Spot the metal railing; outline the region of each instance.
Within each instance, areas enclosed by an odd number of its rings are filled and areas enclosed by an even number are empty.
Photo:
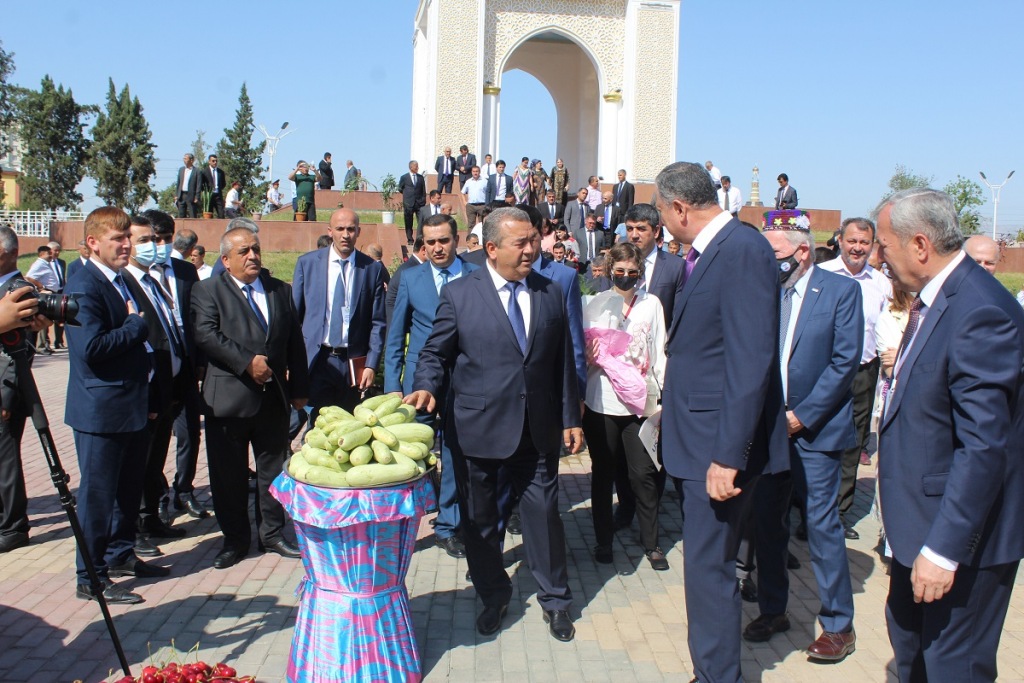
[[[0,224],[13,228],[18,236],[27,237],[50,237],[50,224],[54,221],[84,221],[86,215],[80,211],[66,211],[62,210],[50,211],[24,211],[1,209],[0,214]]]

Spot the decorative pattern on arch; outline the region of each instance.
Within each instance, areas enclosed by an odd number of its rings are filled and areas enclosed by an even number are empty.
[[[491,80],[497,87],[501,88],[501,79],[508,63],[518,50],[531,40],[543,34],[556,34],[569,40],[588,58],[595,71],[600,93],[604,91],[604,76],[602,67],[590,46],[582,38],[567,31],[561,27],[553,25],[547,25],[539,28],[522,37],[509,47],[507,52],[501,55],[495,54],[495,77],[485,77]]]

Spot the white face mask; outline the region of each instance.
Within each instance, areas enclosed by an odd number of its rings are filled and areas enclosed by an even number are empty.
[[[155,253],[155,263],[159,264],[163,264],[167,262],[170,256],[172,250],[172,246],[169,242],[164,244],[155,245],[156,250]]]
[[[135,259],[142,268],[149,268],[156,261],[157,255],[157,245],[153,242],[147,242],[134,245]]]

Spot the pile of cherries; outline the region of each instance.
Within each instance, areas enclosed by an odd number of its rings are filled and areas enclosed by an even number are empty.
[[[114,683],[257,683],[254,676],[239,676],[234,668],[224,663],[219,663],[213,666],[201,661],[189,664],[179,664],[173,661],[161,668],[151,665],[144,668],[141,675],[137,677],[125,676],[114,681]]]

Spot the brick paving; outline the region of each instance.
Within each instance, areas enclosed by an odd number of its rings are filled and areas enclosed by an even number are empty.
[[[563,458],[561,508],[567,534],[577,638],[567,645],[549,637],[535,597],[536,586],[524,563],[520,537],[507,537],[506,558],[515,590],[503,630],[491,637],[478,636],[473,625],[480,606],[465,576],[466,562],[450,558],[434,545],[425,519],[408,578],[411,606],[426,681],[647,682],[689,680],[691,670],[687,651],[678,501],[670,492],[662,505],[663,541],[672,570],[654,573],[644,558],[634,529],[617,533],[614,566],[598,565],[592,559],[593,534],[589,515],[589,457],[582,455]],[[210,564],[220,548],[220,537],[213,519],[197,521],[182,515],[176,523],[189,531],[186,538],[161,544],[166,555],[154,561],[172,569],[169,579],[126,581],[147,600],[145,604],[110,607],[133,671],[138,675],[144,662],[166,660],[172,641],[180,651],[196,647],[207,662],[224,661],[264,682],[283,681],[296,611],[295,591],[302,574],[300,561],[255,554],[229,570],[215,571]],[[96,604],[74,599],[74,541],[52,484],[36,435],[29,423],[22,445],[30,501],[31,545],[0,556],[0,681],[102,681],[118,663]],[[790,616],[794,628],[764,644],[744,644],[743,671],[747,681],[892,681],[891,655],[884,624],[883,605],[888,583],[885,567],[874,550],[879,526],[867,513],[874,486],[874,468],[862,466],[856,511],[861,539],[847,544],[854,588],[858,642],[856,653],[835,666],[810,663],[801,650],[815,638],[816,589],[806,544],[794,541],[791,548],[803,566],[791,574]],[[78,475],[71,431],[62,424],[67,370],[66,352],[36,360],[35,373],[61,459],[76,486]],[[1014,593],[1001,644],[998,666],[1003,680],[1024,680],[1024,593]],[[198,496],[205,500],[209,496],[204,447],[199,459]],[[743,604],[746,621],[756,616],[756,605]]]

